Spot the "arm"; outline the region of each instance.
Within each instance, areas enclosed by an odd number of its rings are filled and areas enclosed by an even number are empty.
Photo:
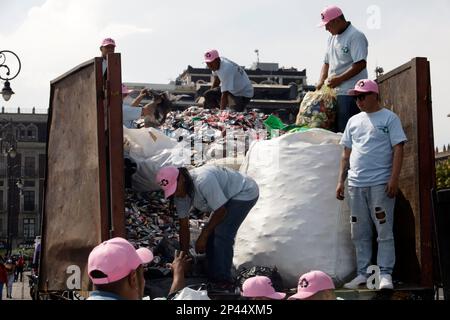
[[[364,60],[358,62],[353,64],[349,69],[340,75],[338,75],[334,76],[329,79],[329,83],[330,87],[334,88],[338,86],[345,81],[346,81],[352,78],[357,75],[367,67],[367,62]]]
[[[228,105],[229,99],[228,101],[229,93],[227,92],[223,92],[221,97],[220,108],[221,110],[225,109]]]
[[[180,231],[179,235],[180,239],[180,247],[182,251],[188,253],[190,248],[190,233],[189,222],[189,218],[184,218],[180,219]]]
[[[181,252],[175,251],[175,258],[173,262],[170,266],[172,270],[173,274],[173,279],[171,288],[169,294],[170,295],[177,292],[181,290],[185,287],[185,273],[187,266],[191,260],[183,251]]]
[[[207,239],[208,241],[209,236],[215,229],[224,219],[227,213],[226,208],[223,206],[217,210],[212,214],[210,219],[207,225],[202,231],[197,241],[196,246],[196,251],[199,253],[204,253],[206,249]]]
[[[220,86],[221,82],[219,78],[220,77],[215,76],[214,79],[212,86],[212,88],[215,88]]]
[[[329,64],[325,63],[324,64],[321,71],[320,79],[317,85],[316,86],[317,90],[320,90],[325,82],[325,81],[328,77],[329,69]]]
[[[346,147],[345,147],[342,155],[340,167],[339,179],[336,191],[336,198],[341,201],[345,199],[345,182],[347,178],[349,167],[350,169],[350,158],[352,150]]]
[[[403,162],[404,148],[404,143],[397,144],[399,145],[394,146],[393,155],[393,164],[392,175],[390,180],[387,186],[386,191],[389,197],[394,199],[398,192],[399,179]]]
[[[140,94],[133,102],[131,106],[135,107],[139,107],[139,106],[141,102],[146,96],[148,94],[148,90],[146,89],[142,89],[144,90],[141,90]]]

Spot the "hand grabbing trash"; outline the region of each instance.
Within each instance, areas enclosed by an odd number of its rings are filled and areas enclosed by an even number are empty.
[[[171,264],[167,264],[167,267],[171,269],[174,275],[178,275],[185,274],[192,260],[185,252],[176,250],[175,252],[175,256],[174,260]]]

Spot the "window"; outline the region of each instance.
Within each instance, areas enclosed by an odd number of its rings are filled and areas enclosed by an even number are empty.
[[[36,125],[32,124],[27,127],[27,134],[26,139],[32,141],[33,141],[37,140],[38,136],[37,131],[38,133],[38,129]]]
[[[24,200],[24,211],[34,211],[35,209],[35,192],[33,191],[25,191],[23,192]]]
[[[35,238],[35,219],[33,218],[25,218],[27,219],[23,219],[23,228],[24,238],[28,239],[32,239]]]
[[[35,163],[35,158],[33,157],[25,157],[24,169],[25,173],[24,171],[26,177],[34,177],[35,175],[36,168]]]
[[[0,174],[1,176],[5,176],[6,174],[6,164],[5,155],[4,157],[1,153],[0,156]]]
[[[35,186],[35,181],[33,180],[27,180],[26,182],[25,180],[24,187],[29,188],[34,188]]]

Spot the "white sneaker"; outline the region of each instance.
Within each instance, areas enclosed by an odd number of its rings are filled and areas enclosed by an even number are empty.
[[[357,289],[362,285],[366,285],[367,283],[368,278],[367,277],[362,275],[359,275],[350,282],[345,284],[344,287],[344,288],[349,289]]]
[[[380,290],[384,290],[389,289],[391,290],[394,289],[392,278],[392,276],[387,274],[383,274],[385,275],[380,275]]]

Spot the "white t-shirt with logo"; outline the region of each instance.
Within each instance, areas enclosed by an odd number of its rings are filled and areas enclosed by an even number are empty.
[[[351,24],[342,34],[331,36],[328,41],[328,46],[324,61],[324,63],[329,64],[329,75],[340,75],[347,71],[352,65],[363,60],[367,61],[368,53],[368,42],[366,36]],[[356,83],[360,80],[369,78],[368,77],[367,67],[357,75],[341,84],[337,89],[337,95],[348,95],[348,91],[354,88]]]
[[[392,174],[393,152],[393,147],[399,144],[407,141],[400,119],[396,114],[387,109],[383,109],[377,112],[371,113],[362,112],[352,117],[348,123],[340,144],[352,150],[350,158],[350,169],[348,175],[349,186],[362,188],[383,185],[389,182]]]
[[[213,75],[218,76],[221,82],[221,92],[228,92],[237,97],[242,97],[253,98],[254,94],[254,89],[250,80],[244,69],[240,66],[228,59],[221,56],[220,61],[221,59],[220,69],[214,72],[213,71]]]

